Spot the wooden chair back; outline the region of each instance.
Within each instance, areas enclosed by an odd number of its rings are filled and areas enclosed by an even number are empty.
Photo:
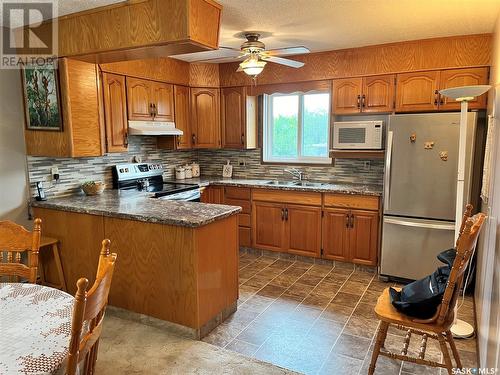
[[[449,275],[448,281],[442,301],[436,315],[438,326],[447,323],[451,323],[454,319],[454,309],[461,289],[463,285],[463,276],[471,258],[478,239],[479,234],[486,217],[484,213],[479,213],[471,217],[467,218],[460,235],[457,241],[456,256]]]
[[[33,232],[28,231],[22,226],[10,221],[0,221],[0,281],[2,276],[9,276],[9,281],[14,282],[19,282],[21,278],[26,279],[31,283],[36,283],[38,266],[38,256],[40,244],[41,230],[41,219],[38,218],[34,220],[34,228]],[[21,255],[25,252],[28,254],[27,265],[22,263]]]
[[[95,363],[97,358],[98,342],[102,329],[102,325],[112,278],[115,263],[117,256],[115,253],[110,254],[110,240],[106,239],[102,241],[102,248],[100,254],[96,279],[91,289],[87,292],[88,283],[88,279],[84,278],[80,278],[77,282],[77,289],[73,311],[72,329],[68,359],[67,371],[67,375],[75,375],[79,367],[80,371],[80,375],[93,374]],[[83,368],[78,366],[82,362]]]

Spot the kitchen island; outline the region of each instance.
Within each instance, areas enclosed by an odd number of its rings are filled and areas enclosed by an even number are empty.
[[[111,250],[118,254],[109,300],[110,305],[179,325],[193,337],[200,339],[235,310],[238,296],[238,235],[237,212],[242,211],[240,207],[189,202],[179,202],[150,198],[148,193],[140,194],[114,190],[109,190],[98,196],[69,196],[32,203],[34,216],[43,219],[43,235],[59,239],[62,264],[69,293],[75,294],[77,280],[81,277],[87,277],[92,284],[96,273],[100,243],[104,237],[111,239]],[[48,252],[41,252],[41,264],[51,265]],[[55,272],[48,267],[47,278],[54,277]]]

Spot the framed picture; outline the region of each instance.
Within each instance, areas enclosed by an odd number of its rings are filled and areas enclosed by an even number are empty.
[[[60,107],[58,72],[54,63],[47,65],[26,65],[22,70],[22,76],[26,124],[27,130],[37,130],[62,131],[62,119]]]

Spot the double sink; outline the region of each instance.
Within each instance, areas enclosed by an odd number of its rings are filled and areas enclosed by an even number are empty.
[[[304,181],[290,181],[270,180],[272,181],[267,181],[262,184],[268,185],[281,186],[292,186],[311,187],[319,187],[327,185],[329,184],[317,182]]]

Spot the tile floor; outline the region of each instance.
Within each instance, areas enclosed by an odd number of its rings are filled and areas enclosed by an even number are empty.
[[[240,298],[238,302],[238,311],[208,335],[203,341],[295,371],[307,374],[366,374],[368,368],[378,322],[374,314],[373,309],[380,292],[390,284],[379,281],[374,274],[348,268],[344,265],[331,266],[255,255],[245,253],[240,256]],[[439,370],[379,357],[376,373],[385,375],[396,374],[439,374]],[[476,340],[457,341],[464,367],[476,367]],[[399,350],[402,346],[402,331],[390,329],[385,347]],[[462,319],[473,324],[472,299],[466,298],[460,313]],[[440,359],[439,347],[429,340],[427,354],[429,358]],[[420,340],[411,340],[410,350],[419,350]]]

